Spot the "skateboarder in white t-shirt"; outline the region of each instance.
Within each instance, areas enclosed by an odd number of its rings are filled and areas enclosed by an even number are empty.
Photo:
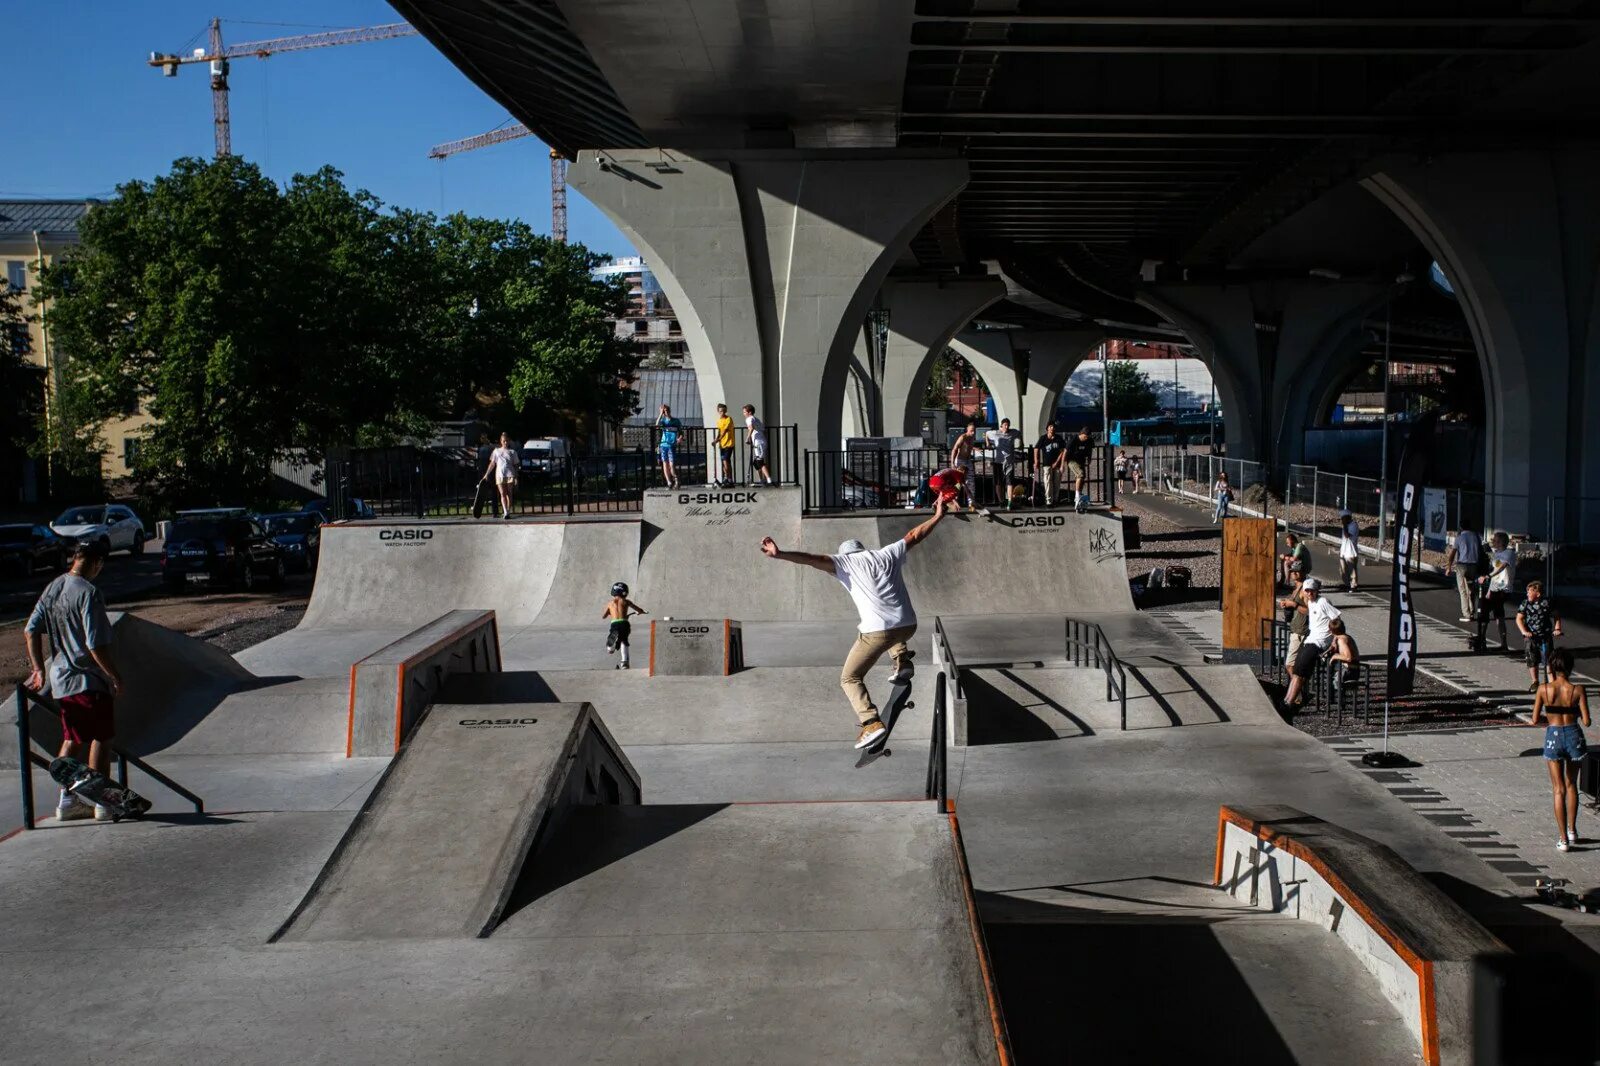
[[[860,615],[857,638],[843,664],[840,683],[862,726],[854,747],[865,749],[885,734],[885,726],[865,684],[865,676],[887,651],[896,665],[890,682],[908,681],[914,671],[907,642],[917,629],[917,620],[901,573],[909,549],[927,538],[946,513],[947,503],[942,497],[935,504],[933,516],[909,531],[904,537],[878,549],[869,549],[854,539],[841,544],[835,556],[780,550],[772,537],[763,538],[760,548],[768,557],[809,566],[836,577],[849,593]]]

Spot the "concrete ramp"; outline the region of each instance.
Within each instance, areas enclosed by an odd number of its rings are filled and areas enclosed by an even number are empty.
[[[306,897],[273,939],[296,941],[354,941],[485,936],[495,926],[540,832],[576,807],[599,804],[636,804],[640,797],[639,778],[589,704],[436,704],[408,741],[350,827]]]
[[[173,746],[233,694],[260,686],[261,680],[224,651],[208,643],[126,613],[112,613],[112,658],[125,685],[116,703],[117,741],[134,754],[144,755]],[[62,743],[58,718],[35,707],[31,719],[32,736],[40,749],[53,753]],[[0,745],[0,764],[15,765],[16,749],[14,745]]]

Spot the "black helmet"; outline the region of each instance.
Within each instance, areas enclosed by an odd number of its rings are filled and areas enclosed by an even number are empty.
[[[613,584],[610,591],[613,596],[628,596],[629,589],[627,584],[619,581]]]

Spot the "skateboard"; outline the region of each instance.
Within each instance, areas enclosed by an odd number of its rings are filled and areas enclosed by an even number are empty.
[[[111,811],[113,821],[119,821],[125,817],[137,818],[151,810],[152,802],[129,789],[115,784],[102,774],[76,759],[58,756],[49,766],[49,775],[65,790],[89,802],[99,804]]]
[[[481,519],[486,502],[485,497],[488,486],[486,481],[480,480],[477,485],[471,509],[473,519]]]
[[[856,766],[860,768],[875,760],[880,756],[886,757],[893,754],[887,745],[898,718],[903,710],[915,707],[914,702],[910,700],[911,682],[910,679],[893,684],[884,712],[881,716],[885,726],[885,732],[878,740],[861,751]]]
[[[1535,890],[1540,899],[1549,904],[1575,910],[1581,913],[1600,913],[1600,893],[1592,890],[1581,895],[1570,891],[1568,887],[1571,883],[1568,879],[1540,877],[1535,880]]]

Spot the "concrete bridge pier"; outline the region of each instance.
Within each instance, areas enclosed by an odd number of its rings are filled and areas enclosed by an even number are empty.
[[[801,449],[840,448],[846,379],[865,315],[891,268],[929,218],[967,183],[967,165],[945,152],[741,150],[695,152],[650,148],[580,151],[567,181],[609,216],[649,261],[675,309],[696,366],[704,410],[724,401],[732,410],[751,402],[768,424],[797,423]]]
[[[888,311],[888,332],[882,394],[884,432],[892,434],[917,435],[922,402],[935,360],[949,344],[952,337],[982,310],[1005,295],[1005,286],[999,278],[985,276],[953,279],[892,281],[883,288],[883,303]]]

